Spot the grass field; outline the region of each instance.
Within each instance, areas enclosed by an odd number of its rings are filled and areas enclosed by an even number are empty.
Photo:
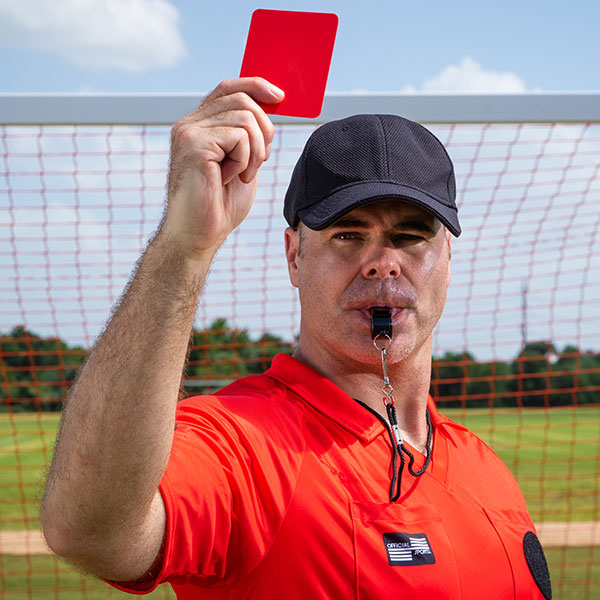
[[[516,476],[524,492],[534,521],[582,521],[598,519],[600,510],[600,406],[564,409],[515,411],[449,410],[442,412],[473,430],[497,451]],[[0,419],[0,528],[11,530],[34,529],[38,527],[38,499],[41,492],[45,472],[50,459],[59,418],[57,414],[1,414]],[[0,600],[47,600],[59,598],[65,600],[85,598],[90,600],[131,598],[92,578],[83,576],[52,556],[22,556],[0,555]],[[550,548],[546,551],[553,581],[554,599],[567,600],[600,598],[600,548],[571,548]],[[163,586],[147,597],[154,600],[175,598],[168,586]]]
[[[52,556],[42,556],[26,557],[0,555],[0,571],[9,574],[0,579],[0,599],[21,600],[56,600],[80,600],[84,598],[90,600],[125,599],[133,596],[114,590],[107,585],[93,578],[83,576]],[[553,600],[569,600],[596,599],[600,598],[600,574],[597,566],[600,559],[600,548],[596,548],[593,556],[590,548],[550,548],[546,552],[553,584]],[[155,600],[174,600],[175,596],[168,585],[162,585],[150,595],[143,597]],[[592,567],[594,560],[597,567]]]
[[[600,406],[591,407],[516,411],[452,410],[444,411],[448,416],[470,428],[494,448],[516,476],[527,500],[533,521],[577,521],[596,520],[600,518]],[[37,529],[38,498],[41,492],[45,471],[49,463],[59,418],[57,414],[0,414],[0,502],[2,509],[0,528],[6,530]]]
[[[0,599],[21,600],[53,600],[57,597],[61,600],[106,600],[110,599],[131,600],[134,596],[115,590],[103,582],[92,577],[84,576],[53,556],[35,556],[31,557],[4,555],[0,555],[0,570],[5,573],[4,578],[0,578]],[[175,596],[169,585],[162,585],[150,594],[142,597],[154,600],[174,600]],[[56,594],[56,590],[60,590],[58,597]]]
[[[2,508],[0,528],[7,530],[34,529],[38,527],[38,499],[41,492],[46,471],[49,464],[59,419],[59,414],[28,413],[12,415],[0,413],[0,504]]]
[[[528,507],[534,522],[555,521],[587,521],[600,519],[600,406],[572,408],[557,408],[549,410],[497,411],[478,410],[458,411],[453,410],[443,411],[449,417],[463,424],[476,433],[494,449],[515,475],[527,501]]]

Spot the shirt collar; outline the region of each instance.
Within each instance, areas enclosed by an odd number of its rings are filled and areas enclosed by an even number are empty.
[[[291,390],[320,413],[333,420],[345,429],[357,436],[362,442],[369,443],[384,430],[384,426],[376,416],[353,399],[325,377],[307,365],[287,354],[279,354],[274,357],[271,367],[263,374],[279,382]],[[433,426],[446,420],[437,410],[433,399],[429,395],[427,404],[430,411]]]

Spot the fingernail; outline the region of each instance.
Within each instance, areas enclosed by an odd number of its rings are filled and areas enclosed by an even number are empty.
[[[277,87],[273,85],[271,85],[269,89],[270,92],[275,98],[280,99],[285,95],[284,91]]]

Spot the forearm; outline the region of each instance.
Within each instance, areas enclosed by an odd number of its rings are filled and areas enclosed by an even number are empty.
[[[275,103],[281,101],[284,94],[259,77],[222,82],[197,109],[176,123],[171,131],[171,153],[167,205],[160,232],[147,249],[122,300],[78,376],[70,394],[63,416],[41,513],[44,532],[51,548],[81,567],[111,579],[139,578],[156,560],[164,530],[165,508],[157,489],[169,457],[173,436],[175,411],[188,344],[199,294],[215,250],[248,214],[256,191],[256,173],[269,154],[275,128],[257,102]]]
[[[104,332],[91,352],[72,389],[64,412],[55,454],[48,481],[42,514],[45,528],[61,527],[61,533],[80,538],[109,537],[113,531],[117,534],[130,525],[134,530],[150,507],[168,459],[173,436],[175,411],[189,338],[199,295],[210,262],[192,262],[173,251],[170,244],[159,236],[149,245],[127,290]]]

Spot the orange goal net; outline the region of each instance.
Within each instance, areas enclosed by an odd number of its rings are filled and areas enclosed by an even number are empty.
[[[520,482],[549,561],[555,598],[600,598],[600,115],[577,114],[546,119],[525,107],[525,116],[486,114],[486,97],[481,98],[475,115],[456,98],[421,97],[422,116],[414,95],[410,97],[328,97],[326,118],[358,112],[396,112],[424,122],[444,143],[455,164],[462,236],[452,242],[452,280],[445,312],[435,332],[431,390],[442,412],[469,426],[498,452]],[[22,98],[25,112],[0,125],[0,422],[0,599],[101,598],[125,597],[95,579],[81,575],[49,553],[39,534],[39,499],[52,450],[62,403],[80,362],[104,326],[163,210],[171,123],[176,117],[169,98],[151,99],[156,116],[140,124],[120,117],[97,124],[87,117],[41,116],[25,110],[32,98]],[[257,197],[248,219],[233,233],[218,254],[198,306],[185,385],[188,394],[210,392],[245,374],[264,371],[277,352],[292,352],[300,323],[297,295],[289,283],[283,248],[283,199],[295,160],[317,122],[277,121],[271,160],[261,168]],[[159,588],[151,597],[172,598],[169,588]],[[548,101],[540,93],[537,102],[542,114]],[[117,101],[112,114],[120,115]]]

